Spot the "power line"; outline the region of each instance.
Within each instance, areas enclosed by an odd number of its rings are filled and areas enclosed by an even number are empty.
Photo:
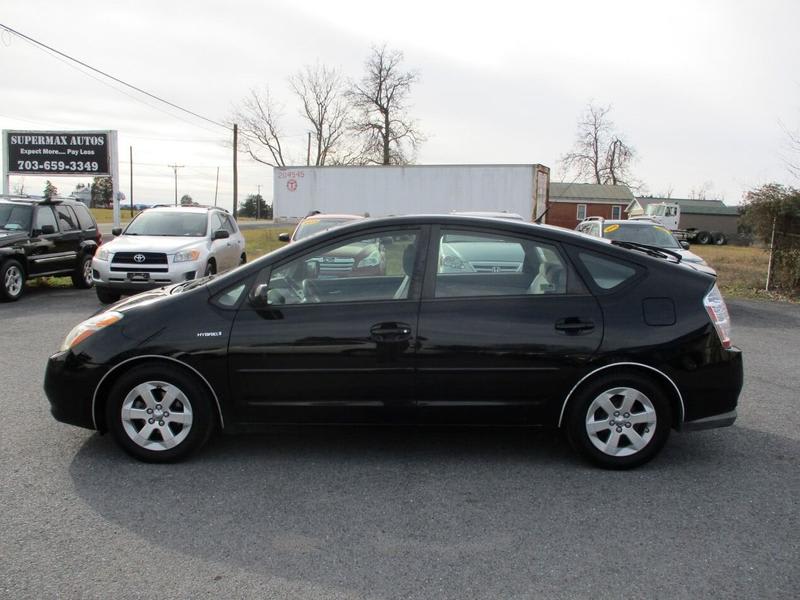
[[[9,32],[40,47],[65,58],[138,92],[181,111],[208,122],[228,130],[228,126],[171,102],[134,85],[126,82],[108,73],[94,67],[78,59],[73,57],[9,27],[0,22],[0,27]]]

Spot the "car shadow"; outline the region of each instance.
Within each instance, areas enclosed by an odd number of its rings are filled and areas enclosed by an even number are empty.
[[[721,431],[673,435],[658,459],[631,472],[597,470],[578,459],[560,432],[514,429],[368,428],[282,430],[263,436],[218,437],[190,461],[168,465],[143,464],[125,456],[108,436],[91,436],[74,457],[69,471],[78,495],[107,522],[130,531],[170,553],[201,558],[221,566],[215,580],[233,569],[326,586],[328,590],[389,597],[409,597],[453,578],[440,597],[463,597],[478,589],[484,597],[504,597],[525,592],[536,579],[538,592],[559,595],[564,557],[581,555],[580,567],[624,565],[633,572],[648,573],[655,558],[664,562],[663,540],[676,536],[676,522],[711,554],[726,538],[719,530],[721,521],[750,518],[744,528],[757,537],[764,521],[751,515],[753,490],[771,489],[771,515],[790,513],[797,488],[800,442],[736,426]],[[608,530],[623,523],[631,543],[618,544],[609,555]],[[752,471],[753,455],[770,469]],[[591,571],[572,575],[593,578]],[[742,486],[743,476],[755,482]]]

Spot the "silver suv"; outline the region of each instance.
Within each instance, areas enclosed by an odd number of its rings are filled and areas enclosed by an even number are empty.
[[[103,303],[115,302],[124,294],[133,294],[149,289],[182,282],[228,270],[246,262],[245,241],[236,223],[226,211],[217,208],[195,207],[158,207],[145,210],[134,218],[124,230],[117,229],[113,232],[117,237],[99,248],[92,259],[92,274],[98,298]]]

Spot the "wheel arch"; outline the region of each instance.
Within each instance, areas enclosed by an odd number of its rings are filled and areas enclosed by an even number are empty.
[[[141,355],[124,360],[118,363],[105,373],[95,388],[92,398],[92,418],[95,429],[99,431],[105,431],[105,402],[98,402],[98,399],[104,397],[124,371],[119,369],[124,365],[136,366],[140,363],[170,363],[179,365],[184,371],[197,378],[207,388],[215,402],[217,422],[221,430],[225,428],[224,419],[217,393],[208,381],[197,369],[186,363],[172,357],[161,355]]]
[[[578,390],[592,382],[595,378],[612,373],[636,373],[643,374],[660,383],[667,395],[670,405],[673,410],[673,427],[679,429],[684,420],[685,410],[682,394],[674,381],[661,370],[646,364],[633,362],[616,362],[596,368],[578,381],[569,392],[563,401],[557,426],[561,429],[564,425],[564,420],[566,409]]]

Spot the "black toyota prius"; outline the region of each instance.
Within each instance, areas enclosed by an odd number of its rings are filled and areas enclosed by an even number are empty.
[[[590,461],[607,468],[632,468],[653,458],[673,430],[694,430],[732,425],[742,384],[742,356],[730,339],[730,317],[713,277],[681,262],[679,255],[646,246],[595,239],[563,229],[506,220],[460,216],[410,216],[365,220],[328,231],[280,249],[228,273],[146,292],[115,304],[74,327],[48,363],[44,387],[57,420],[111,434],[123,449],[141,460],[162,462],[180,459],[201,447],[213,432],[268,431],[273,424],[375,424],[422,423],[558,427],[565,429],[573,446]],[[347,251],[353,247],[374,248],[370,253]]]

